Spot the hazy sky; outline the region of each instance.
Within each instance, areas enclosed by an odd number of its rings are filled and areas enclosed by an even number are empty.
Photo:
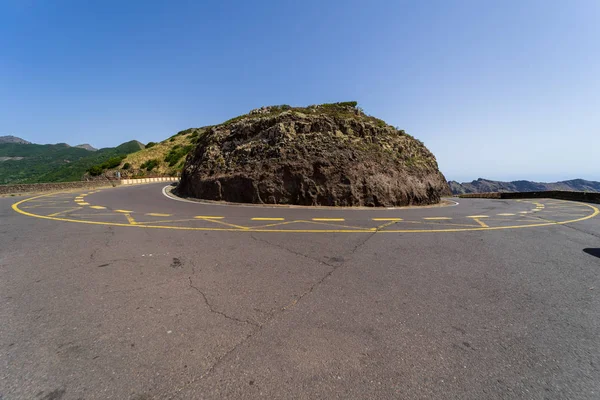
[[[12,134],[37,143],[90,143],[97,147],[113,146],[128,140],[159,141],[185,128],[215,124],[259,106],[277,104],[305,105],[326,102],[357,100],[366,112],[381,118],[421,139],[435,155],[446,178],[463,181],[483,177],[491,179],[558,180],[579,177],[600,181],[600,0],[549,1],[454,1],[448,0],[332,1],[226,1],[78,1],[0,0],[0,135]]]

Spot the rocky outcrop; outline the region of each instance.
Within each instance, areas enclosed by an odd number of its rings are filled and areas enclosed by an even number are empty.
[[[0,136],[0,144],[4,143],[21,144],[30,144],[32,143],[21,138],[10,135],[6,136]]]
[[[288,106],[266,107],[205,130],[198,138],[196,147],[187,159],[182,174],[181,181],[176,191],[180,195],[204,199],[251,203],[342,206],[393,206],[438,203],[442,196],[450,193],[447,182],[439,170],[434,156],[420,141],[378,119],[366,115],[353,103],[338,103],[304,108],[292,108]]]

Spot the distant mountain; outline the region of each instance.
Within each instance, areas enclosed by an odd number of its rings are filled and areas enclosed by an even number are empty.
[[[455,181],[448,181],[453,194],[481,193],[496,192],[521,192],[542,191],[553,190],[576,191],[600,192],[600,182],[578,179],[549,183],[527,181],[523,180],[507,182],[488,180],[480,178],[469,183],[459,183]]]
[[[6,136],[0,136],[0,144],[5,143],[25,144],[31,144],[31,142],[29,142],[21,138],[10,135]]]
[[[13,142],[7,143],[0,143],[0,184],[22,183],[61,182],[81,180],[89,168],[111,161],[119,163],[127,155],[142,149],[146,146],[134,140],[113,148],[105,148],[95,151],[80,147],[72,147],[64,143],[58,144],[45,145],[26,143],[27,144]]]
[[[87,144],[81,144],[73,147],[80,148],[90,151],[99,151],[97,150],[99,149],[95,148],[89,144],[85,143]]]

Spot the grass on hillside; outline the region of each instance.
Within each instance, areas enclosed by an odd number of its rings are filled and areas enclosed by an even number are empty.
[[[174,176],[181,172],[186,155],[193,149],[198,135],[204,132],[206,128],[192,128],[180,132],[173,136],[159,143],[154,143],[142,150],[128,155],[125,159],[123,159],[121,165],[129,164],[128,169],[121,169],[122,176],[133,177],[156,176]]]

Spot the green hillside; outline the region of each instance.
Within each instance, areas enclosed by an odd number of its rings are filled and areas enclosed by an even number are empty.
[[[65,144],[45,145],[34,144],[0,143],[0,184],[23,183],[58,182],[75,181],[80,180],[90,167],[104,163],[112,158],[117,157],[121,159],[128,154],[144,148],[142,144],[136,141],[131,141],[114,148],[106,148],[95,151],[90,151],[82,148],[72,147]]]

